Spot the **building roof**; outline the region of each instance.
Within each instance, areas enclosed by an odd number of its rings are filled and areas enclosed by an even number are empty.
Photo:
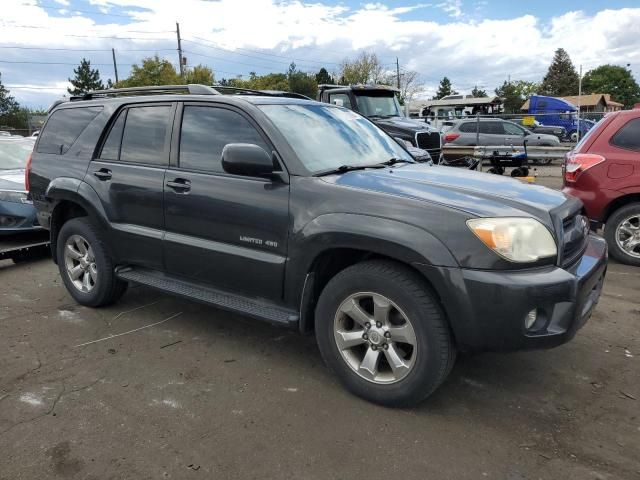
[[[591,94],[579,96],[572,96],[558,97],[572,104],[577,107],[579,105],[582,107],[594,107],[602,101],[606,107],[621,107],[625,106],[621,103],[613,101],[610,94],[604,94],[598,93],[596,94]],[[529,110],[529,99],[522,105],[521,110]]]

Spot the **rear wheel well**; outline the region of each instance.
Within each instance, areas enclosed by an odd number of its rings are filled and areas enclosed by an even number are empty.
[[[313,262],[308,273],[313,280],[305,289],[310,288],[310,292],[304,292],[302,302],[302,315],[300,329],[304,332],[310,332],[314,331],[315,315],[315,308],[320,295],[330,280],[341,271],[351,266],[364,261],[377,259],[395,262],[417,273],[425,285],[436,298],[443,308],[442,301],[436,290],[426,278],[414,267],[410,264],[388,256],[364,250],[345,248],[337,248],[322,252]],[[446,318],[446,309],[442,309]]]
[[[603,218],[603,223],[606,223],[607,221],[614,212],[620,208],[631,203],[640,202],[640,193],[633,193],[618,198],[613,201],[606,207],[605,214]]]
[[[53,259],[57,263],[56,253],[57,249],[57,238],[61,228],[67,221],[73,218],[88,216],[87,211],[82,207],[76,203],[67,200],[63,200],[57,204],[52,213],[50,225],[50,232],[51,248]]]

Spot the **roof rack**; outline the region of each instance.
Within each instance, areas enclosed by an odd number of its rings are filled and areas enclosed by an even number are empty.
[[[312,100],[311,98],[299,93],[276,90],[260,90],[238,87],[234,87],[217,84],[212,85],[215,89],[223,94],[251,95],[277,97],[295,98]]]
[[[200,84],[191,84],[187,85],[173,85],[151,86],[132,87],[108,89],[89,92],[79,96],[71,96],[70,101],[89,100],[96,98],[108,96],[127,95],[142,95],[165,94],[172,93],[178,91],[185,91],[190,94],[207,95],[218,95],[221,93],[212,87]]]

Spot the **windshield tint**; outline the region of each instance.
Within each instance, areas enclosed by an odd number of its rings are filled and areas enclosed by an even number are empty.
[[[389,136],[365,118],[345,108],[321,104],[261,105],[260,109],[264,112],[281,132],[307,169],[314,173],[344,166],[359,166],[377,164],[393,158],[412,161],[412,157]]]
[[[387,95],[383,96],[379,95],[365,95],[356,93],[355,96],[359,112],[368,117],[375,116],[400,116],[400,109],[396,97],[393,95]]]
[[[27,159],[33,148],[33,142],[17,140],[8,140],[6,141],[0,141],[0,170],[21,169],[26,168]]]

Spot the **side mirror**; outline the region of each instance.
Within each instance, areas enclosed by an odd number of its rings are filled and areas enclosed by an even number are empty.
[[[273,158],[261,147],[254,144],[235,143],[233,144],[227,144],[222,151],[222,166],[225,172],[236,175],[253,176],[264,176],[273,173],[274,169]]]

